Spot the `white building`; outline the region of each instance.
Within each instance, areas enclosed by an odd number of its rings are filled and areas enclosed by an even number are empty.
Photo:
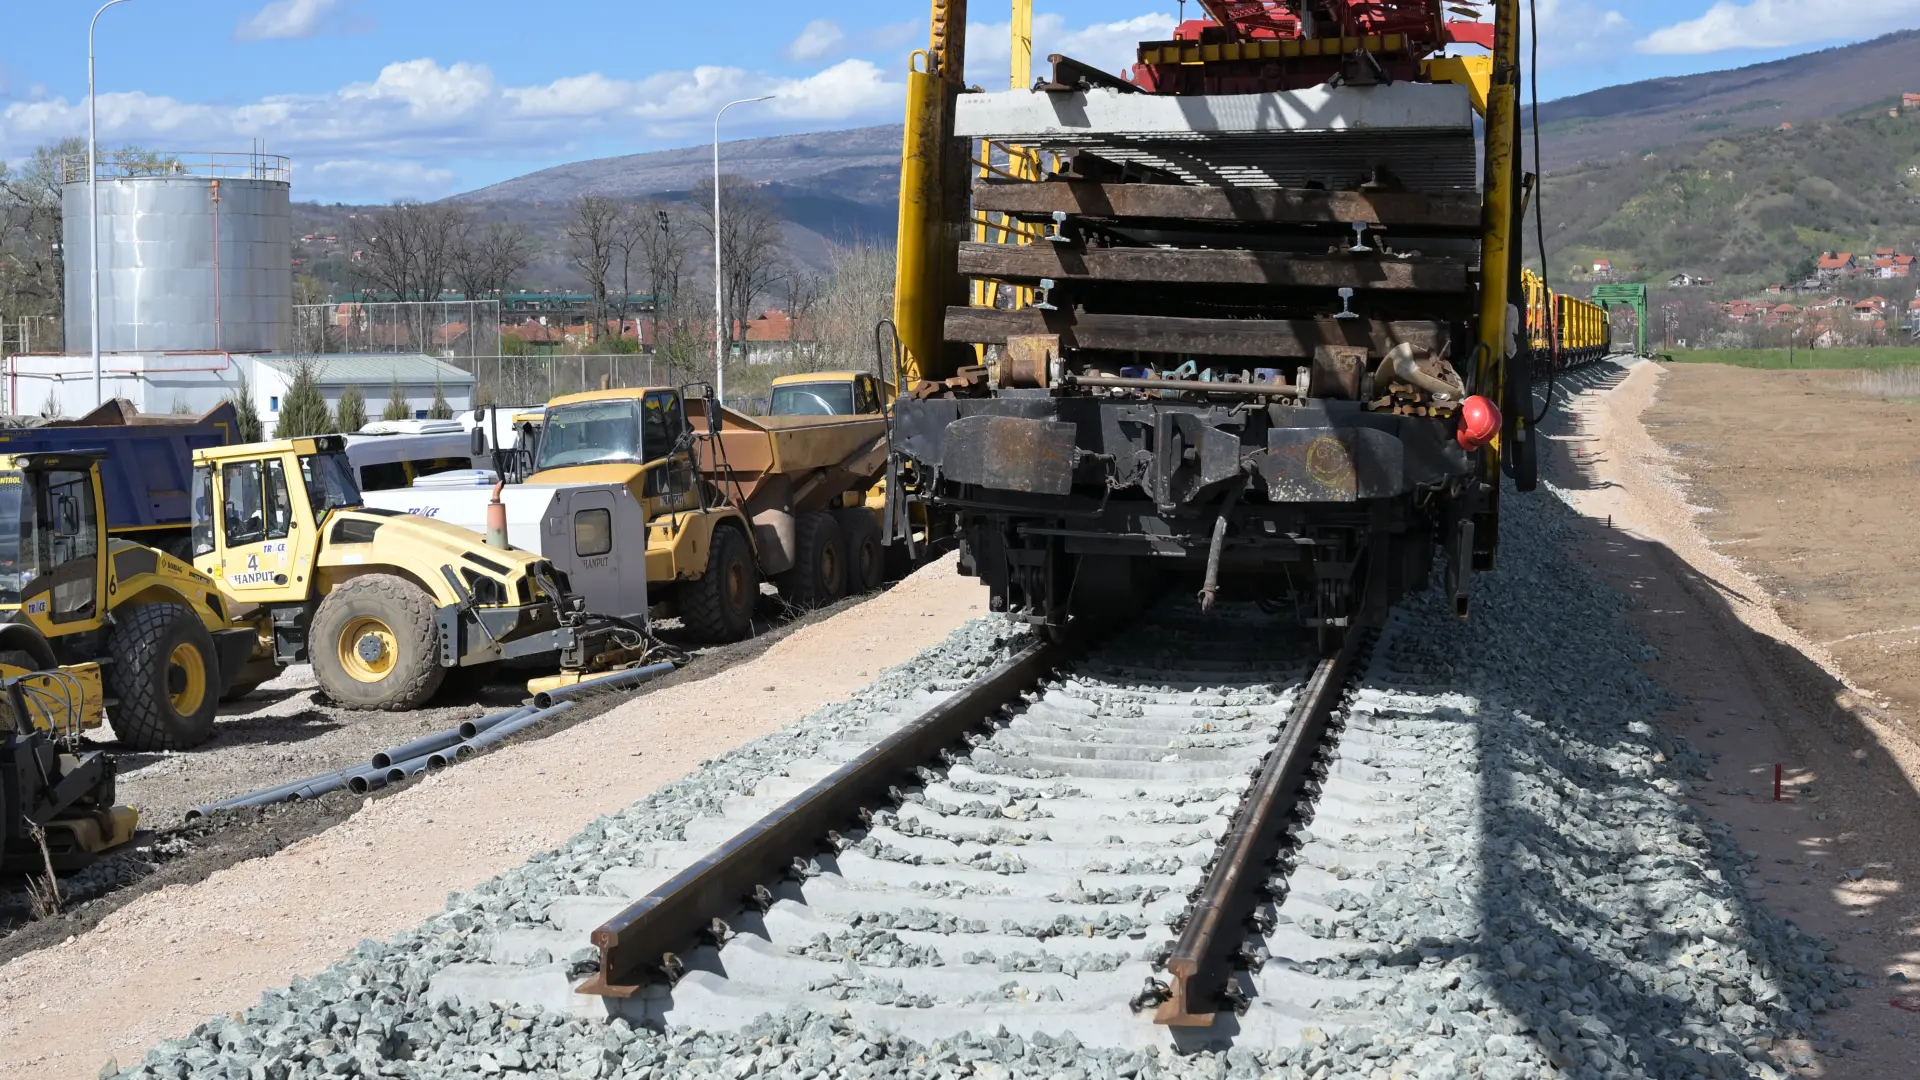
[[[475,376],[451,363],[420,354],[374,354],[302,357],[283,354],[119,354],[103,355],[102,395],[129,399],[141,413],[203,413],[237,391],[242,375],[248,383],[266,435],[271,439],[281,405],[301,360],[313,361],[322,395],[333,410],[348,386],[359,386],[370,418],[378,420],[397,382],[414,418],[425,418],[438,387],[456,413],[473,408]],[[21,355],[7,358],[4,385],[5,412],[19,414],[54,412],[70,417],[81,415],[97,406],[89,356]]]

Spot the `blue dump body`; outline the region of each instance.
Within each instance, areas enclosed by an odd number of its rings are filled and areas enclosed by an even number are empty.
[[[122,401],[107,404],[75,421],[57,421],[39,427],[0,428],[0,454],[104,451],[101,469],[109,532],[137,541],[160,544],[173,532],[183,539],[191,524],[190,483],[194,450],[228,445],[237,440],[234,407],[226,402],[199,418],[137,414]]]

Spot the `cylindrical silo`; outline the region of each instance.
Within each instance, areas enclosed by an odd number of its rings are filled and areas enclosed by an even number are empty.
[[[272,352],[287,348],[292,329],[290,188],[286,158],[254,154],[199,155],[100,161],[98,227],[101,346],[102,352]],[[90,352],[89,290],[90,286],[89,196],[84,159],[67,171],[63,194],[67,352]]]

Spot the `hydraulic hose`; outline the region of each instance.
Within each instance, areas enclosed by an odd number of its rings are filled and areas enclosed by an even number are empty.
[[[1456,401],[1464,396],[1462,389],[1427,373],[1417,366],[1420,361],[1431,357],[1431,351],[1410,342],[1404,342],[1395,346],[1386,353],[1376,371],[1376,384],[1380,382],[1380,372],[1390,372],[1394,379],[1425,391],[1444,400]]]

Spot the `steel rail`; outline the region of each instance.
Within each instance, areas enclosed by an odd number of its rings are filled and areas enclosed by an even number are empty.
[[[1053,671],[1064,653],[1060,647],[1043,640],[1029,646],[952,697],[896,731],[638,900],[593,932],[590,942],[600,950],[600,970],[578,986],[577,992],[609,997],[630,997],[649,981],[673,981],[681,969],[678,953],[690,949],[711,932],[715,922],[750,903],[755,890],[778,880],[797,860],[820,848],[830,831],[858,820],[861,810],[887,802],[889,788],[986,721]]]
[[[1247,933],[1246,922],[1257,906],[1270,863],[1280,847],[1281,828],[1296,806],[1296,798],[1319,750],[1329,722],[1343,694],[1347,675],[1368,634],[1350,633],[1339,653],[1318,663],[1276,746],[1268,755],[1222,844],[1221,851],[1164,966],[1167,975],[1166,994],[1155,1013],[1155,1023],[1177,1027],[1207,1027],[1213,1024],[1234,974],[1235,962]]]

